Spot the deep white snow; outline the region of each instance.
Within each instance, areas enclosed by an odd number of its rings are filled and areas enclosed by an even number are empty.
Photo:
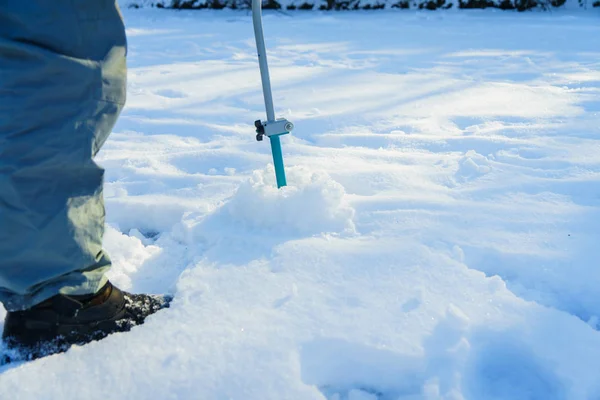
[[[296,123],[295,134],[282,139],[290,186],[276,190],[268,142],[255,142],[252,123],[265,117],[251,20],[246,12],[173,12],[162,10],[125,10],[130,44],[129,104],[97,161],[106,167],[107,246],[115,263],[110,278],[125,290],[175,293],[172,308],[152,316],[144,326],[62,354],[0,369],[0,399],[266,399],[391,400],[421,399],[522,400],[600,400],[600,114],[600,13],[433,12],[269,13],[264,19],[277,113]]]

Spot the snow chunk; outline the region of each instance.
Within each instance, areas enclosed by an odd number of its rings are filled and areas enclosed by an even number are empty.
[[[459,168],[455,175],[456,181],[459,182],[467,182],[487,174],[492,170],[489,159],[473,150],[469,150],[459,161]]]
[[[131,230],[131,236],[123,234],[110,225],[107,225],[104,237],[104,245],[111,257],[113,266],[108,273],[109,280],[123,290],[130,290],[132,287],[132,277],[146,261],[160,253],[161,249],[153,245],[148,245],[141,239],[145,237],[137,230]]]

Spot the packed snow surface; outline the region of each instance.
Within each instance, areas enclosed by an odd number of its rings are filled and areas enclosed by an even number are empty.
[[[255,142],[253,121],[265,117],[250,15],[243,12],[174,12],[162,10],[125,10],[130,45],[128,105],[97,161],[106,168],[107,246],[115,263],[110,278],[125,290],[176,294],[171,308],[152,316],[144,326],[62,354],[0,369],[0,399],[101,399],[402,400],[406,399],[539,400],[599,400],[600,390],[600,25],[597,13],[387,12],[267,14],[264,20],[277,114],[296,123],[294,134],[282,138],[290,186],[277,191],[268,142]]]

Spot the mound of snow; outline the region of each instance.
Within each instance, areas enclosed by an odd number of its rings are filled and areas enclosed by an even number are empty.
[[[277,190],[273,166],[264,169],[253,173],[249,180],[242,184],[234,194],[212,213],[198,217],[194,214],[187,215],[179,228],[183,229],[188,240],[194,242],[198,240],[214,243],[217,239],[229,236],[234,232],[244,235],[248,234],[270,236],[302,237],[326,233],[351,234],[356,232],[353,220],[355,211],[347,202],[344,188],[324,172],[317,172],[301,167],[288,168],[288,186]]]

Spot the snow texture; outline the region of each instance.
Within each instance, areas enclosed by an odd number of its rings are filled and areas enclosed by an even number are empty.
[[[600,26],[596,15],[561,11],[550,14],[466,13],[373,13],[265,15],[265,27],[277,114],[294,122],[297,130],[282,139],[290,186],[276,190],[268,142],[254,142],[253,120],[265,117],[250,15],[243,12],[184,12],[125,9],[130,45],[128,106],[97,160],[106,168],[107,248],[115,262],[109,278],[128,291],[176,294],[171,308],[151,316],[143,326],[49,358],[0,368],[0,399],[47,399],[434,400],[600,400],[600,267],[600,62]]]

